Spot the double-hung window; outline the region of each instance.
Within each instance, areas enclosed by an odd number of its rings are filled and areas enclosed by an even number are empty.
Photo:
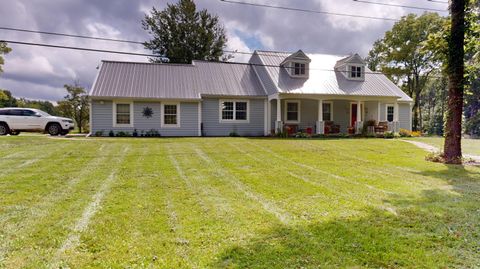
[[[353,78],[362,78],[362,67],[360,66],[350,66],[350,77]]]
[[[133,125],[133,104],[131,103],[115,102],[113,103],[114,115],[114,123],[113,121],[114,127],[132,127]]]
[[[226,122],[233,121],[247,122],[248,120],[248,116],[249,102],[247,101],[237,101],[223,100],[221,101],[220,102],[220,121]]]
[[[304,76],[306,73],[306,64],[304,63],[294,63],[294,75],[297,76]]]
[[[323,121],[331,121],[333,120],[332,113],[332,103],[328,102],[323,102]]]
[[[394,120],[394,116],[395,110],[394,105],[387,105],[386,110],[387,121],[389,122],[393,122]]]
[[[180,118],[179,103],[162,103],[161,110],[161,116],[162,120],[161,125],[163,127],[179,127],[180,125]]]
[[[286,122],[289,123],[296,123],[300,122],[300,105],[299,101],[287,101],[286,104],[286,111],[285,109],[286,117]]]

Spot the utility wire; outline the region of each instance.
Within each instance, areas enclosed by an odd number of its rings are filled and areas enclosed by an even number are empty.
[[[84,51],[96,52],[105,53],[120,54],[137,56],[156,57],[160,57],[159,55],[139,53],[135,53],[122,51],[106,50],[94,49],[90,48],[78,47],[66,46],[46,44],[41,43],[25,42],[16,41],[8,40],[0,40],[0,42],[5,42],[13,44],[25,45],[32,46],[37,46],[53,48],[66,49]],[[201,61],[212,63],[234,64],[241,65],[257,66],[266,67],[280,68],[291,69],[295,69],[292,67],[277,65],[258,64],[252,63],[228,62],[208,60],[198,60]],[[342,71],[333,69],[311,68],[308,68],[308,70],[312,70],[330,72],[343,73],[346,71]],[[364,71],[363,73],[367,74],[378,75],[386,75],[381,72],[374,71],[370,72]],[[167,57],[167,58],[175,60],[185,60],[179,58]],[[274,53],[267,53],[263,55],[268,55],[272,56]],[[434,78],[435,76],[429,76]],[[441,76],[436,76],[437,78]]]
[[[427,0],[427,1],[436,3],[449,4],[449,2],[442,1],[436,0]]]
[[[366,19],[371,19],[389,21],[399,21],[399,19],[391,18],[379,17],[359,15],[352,14],[340,13],[331,12],[315,10],[290,7],[279,6],[264,4],[259,4],[247,2],[243,2],[228,0],[219,0],[222,2],[226,3],[243,5],[250,6],[276,9],[294,11],[309,13],[314,13],[318,14],[331,15],[337,16],[352,17]]]
[[[143,42],[134,41],[119,39],[108,38],[98,37],[86,36],[82,35],[70,34],[54,32],[50,32],[34,30],[16,28],[8,27],[0,27],[0,30],[16,31],[21,32],[35,33],[49,35],[61,36],[88,39],[107,41],[111,41],[118,42],[136,44],[142,44],[143,46]]]
[[[439,9],[427,8],[412,6],[402,5],[386,3],[376,2],[369,1],[363,0],[353,0],[354,2],[370,4],[386,6],[397,7],[412,9],[423,10],[427,11],[444,12],[449,12],[446,10]]]

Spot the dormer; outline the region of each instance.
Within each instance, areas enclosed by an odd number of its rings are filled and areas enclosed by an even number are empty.
[[[311,59],[301,50],[300,50],[285,58],[283,61],[280,65],[281,67],[285,68],[289,75],[293,78],[308,78],[309,76],[309,65],[311,61]]]
[[[335,70],[338,71],[344,75],[348,80],[363,81],[365,80],[365,67],[366,65],[364,60],[357,54],[352,54],[354,55],[349,56],[338,61],[337,62],[335,66]]]

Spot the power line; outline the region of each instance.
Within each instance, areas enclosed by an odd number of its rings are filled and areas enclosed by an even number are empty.
[[[449,4],[449,2],[439,1],[441,0],[427,0],[427,1],[436,3]]]
[[[42,31],[25,29],[6,27],[0,27],[1,30],[15,31],[22,32],[35,33],[49,35],[61,36],[78,38],[89,39],[107,41],[120,42],[125,43],[138,44],[142,44],[143,46],[143,42],[134,41],[119,39],[108,38],[98,37],[86,36],[82,35],[70,34],[63,33],[53,32]]]
[[[427,8],[412,6],[402,5],[386,3],[376,2],[369,1],[363,0],[352,0],[359,3],[363,3],[370,4],[386,6],[397,7],[412,9],[423,10],[427,11],[444,12],[449,12],[446,10],[439,9]]]
[[[292,7],[277,6],[265,4],[259,4],[247,2],[243,2],[228,0],[220,0],[221,2],[235,4],[250,6],[260,7],[264,8],[268,8],[284,10],[296,11],[301,12],[312,13],[337,16],[352,17],[366,19],[372,19],[390,21],[399,21],[399,19],[392,18],[378,17],[359,15],[342,13],[338,13],[323,11],[307,9],[296,8]]]
[[[154,57],[160,57],[160,56],[152,54],[137,53],[121,51],[108,50],[94,49],[90,48],[78,47],[67,46],[46,44],[40,43],[26,42],[7,40],[0,40],[0,42],[5,42],[13,44],[25,45],[30,46],[37,46],[53,48],[64,49],[104,53],[120,54],[137,56]],[[278,65],[257,64],[253,63],[228,62],[208,60],[199,60],[204,62],[217,63],[232,64],[253,66],[270,67],[277,68],[294,69],[294,67],[290,67]],[[308,70],[331,72],[341,73],[346,72],[333,69],[309,68]],[[381,72],[368,72],[364,71],[363,73],[367,74],[378,75],[386,75]],[[178,60],[184,60],[184,59],[168,57],[169,59]],[[271,55],[274,53],[267,53],[263,55]],[[434,77],[433,75],[429,77]]]

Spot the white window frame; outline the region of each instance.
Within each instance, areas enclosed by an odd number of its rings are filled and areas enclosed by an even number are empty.
[[[347,65],[348,78],[352,79],[353,80],[362,80],[364,79],[364,75],[365,67],[361,65],[357,65],[351,64],[349,65]],[[352,74],[352,70],[351,72],[352,67],[359,68],[360,66],[361,72],[360,70],[360,75],[358,78],[357,76],[353,77]]]
[[[297,124],[301,122],[301,102],[298,100],[286,100],[285,102],[284,117],[285,123],[293,123]],[[296,121],[288,120],[288,104],[291,103],[296,103],[298,108],[298,116]]]
[[[323,121],[333,121],[333,102],[331,101],[324,101],[323,100],[322,105],[326,104],[330,104],[330,109],[331,109],[330,113],[331,119],[325,119],[325,115],[323,111],[323,106],[322,109]]]
[[[393,104],[386,104],[385,109],[385,121],[390,122],[394,122],[395,120],[395,105]],[[393,119],[392,121],[388,121],[388,108],[391,107],[393,108]]]
[[[250,102],[249,100],[235,99],[220,99],[219,102],[219,122],[222,123],[249,123],[250,115]],[[223,119],[222,116],[222,104],[225,102],[233,102],[233,115],[234,119]],[[236,103],[239,102],[245,102],[247,105],[246,116],[247,116],[246,120],[237,120],[236,117]]]
[[[160,110],[161,117],[160,122],[161,128],[180,128],[181,126],[181,117],[180,106],[180,102],[161,102],[161,112]],[[176,113],[177,119],[177,123],[175,124],[166,124],[164,119],[165,113],[164,109],[165,105],[175,105],[177,114]]]
[[[128,101],[114,100],[112,103],[112,107],[113,117],[112,115],[113,121],[113,127],[119,127],[117,128],[128,127],[133,127],[134,125],[134,105],[133,101]],[[117,124],[117,104],[128,104],[130,107],[130,124]]]
[[[288,72],[292,77],[299,78],[307,78],[309,74],[309,63],[305,61],[291,61],[288,66],[290,70],[288,70]],[[304,71],[306,72],[303,74],[295,74],[295,64],[299,64],[302,65],[302,63],[305,67]]]

